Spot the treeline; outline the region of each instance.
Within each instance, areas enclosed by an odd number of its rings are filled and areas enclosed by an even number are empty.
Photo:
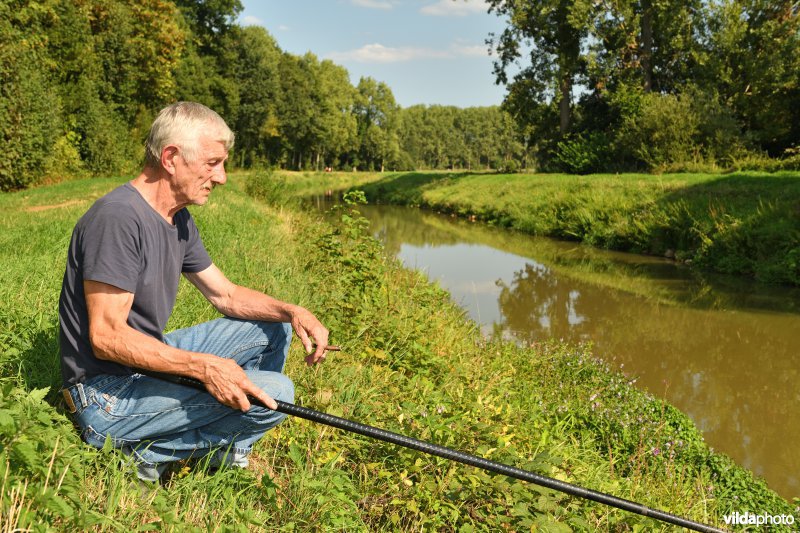
[[[284,52],[265,29],[234,24],[243,7],[239,0],[4,0],[0,5],[0,136],[6,154],[0,161],[0,191],[21,188],[49,176],[125,173],[138,169],[147,128],[160,107],[177,100],[197,100],[220,112],[238,136],[231,164],[241,167],[264,166],[309,170],[497,169],[510,172],[520,168],[574,172],[735,168],[791,168],[800,166],[800,52],[797,2],[756,0],[623,0],[603,3],[589,0],[526,2],[490,0],[490,11],[507,18],[508,29],[490,39],[495,51],[496,80],[509,88],[501,107],[459,109],[451,106],[399,106],[387,84],[363,77],[354,87],[345,68],[310,54],[299,56]]]
[[[6,0],[0,4],[0,137],[6,152],[0,163],[0,190],[22,188],[47,176],[133,172],[140,165],[146,129],[159,109],[176,100],[197,100],[219,111],[238,137],[231,163],[243,167],[266,165],[292,169],[481,168],[511,167],[522,156],[514,123],[498,108],[467,109],[418,106],[401,110],[387,84],[363,77],[354,87],[345,68],[310,54],[298,56],[284,52],[263,27],[241,27],[233,23],[242,8],[240,0],[144,0],[136,3],[119,0]]]
[[[695,168],[800,167],[800,3],[794,0],[541,0],[534,2],[488,0],[490,11],[505,19],[506,29],[489,40],[496,51],[495,70],[497,82],[506,84],[508,91],[503,107],[516,118],[528,146],[542,167],[577,172],[642,169],[679,170]]]

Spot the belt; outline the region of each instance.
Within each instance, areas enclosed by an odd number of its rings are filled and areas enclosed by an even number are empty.
[[[82,383],[78,383],[72,387],[61,389],[62,394],[64,398],[69,413],[73,414],[78,411],[78,404],[82,409],[88,405]]]

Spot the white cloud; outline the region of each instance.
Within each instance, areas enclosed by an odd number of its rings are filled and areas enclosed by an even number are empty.
[[[387,47],[378,43],[373,43],[354,50],[343,52],[332,52],[327,56],[334,61],[353,61],[363,63],[392,63],[409,61],[414,59],[436,57],[444,57],[446,54],[442,52],[428,49],[411,47]]]
[[[392,2],[385,0],[351,0],[352,4],[359,7],[363,7],[373,9],[381,9],[388,10],[393,8]]]
[[[488,4],[483,0],[440,0],[436,3],[421,8],[420,12],[426,15],[435,16],[465,16],[478,13],[486,13],[488,10]]]
[[[392,63],[405,62],[418,59],[450,59],[458,57],[481,57],[489,55],[484,45],[453,44],[447,50],[438,50],[429,48],[407,47],[388,47],[378,43],[373,43],[354,50],[339,52],[331,52],[325,57],[337,62],[345,62],[349,61],[363,63]]]
[[[450,49],[454,55],[458,56],[473,57],[484,57],[489,56],[487,45],[477,45],[453,44]]]
[[[248,15],[242,18],[242,22],[244,26],[257,25],[263,25],[263,21],[257,17]]]
[[[279,31],[290,31],[290,29],[288,26],[281,24],[283,25],[279,25],[278,28]]]

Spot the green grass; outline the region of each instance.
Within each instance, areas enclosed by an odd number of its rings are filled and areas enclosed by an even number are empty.
[[[771,283],[800,284],[800,172],[765,173],[745,172],[732,174],[612,175],[511,175],[455,173],[404,173],[389,175],[362,187],[370,201],[415,205],[479,220],[531,234],[573,240],[608,249],[657,255],[667,255],[709,270],[746,276]]]
[[[588,347],[551,343],[527,347],[485,339],[442,290],[383,256],[377,243],[364,235],[364,224],[354,213],[342,212],[338,227],[328,225],[291,206],[271,207],[246,196],[241,178],[233,177],[227,186],[216,190],[208,206],[193,211],[211,255],[231,279],[316,310],[332,332],[332,340],[344,350],[316,369],[305,368],[296,342],[286,371],[296,383],[298,403],[416,437],[440,443],[719,526],[724,513],[749,510],[779,514],[793,513],[793,507],[728,458],[710,451],[689,419],[669,405],[634,389],[626,379],[593,358]],[[55,392],[59,386],[56,308],[69,233],[91,199],[121,183],[121,179],[74,182],[0,196],[0,254],[3,264],[0,284],[0,466],[0,529],[131,531],[150,528],[169,531],[290,530],[531,530],[670,530],[652,520],[300,420],[287,420],[255,447],[251,470],[208,473],[198,466],[182,468],[156,490],[139,490],[116,452],[94,450],[81,442]],[[169,328],[183,327],[216,316],[213,310],[191,286],[183,283]]]

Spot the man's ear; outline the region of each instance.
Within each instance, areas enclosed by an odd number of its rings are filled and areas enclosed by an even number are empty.
[[[179,150],[177,146],[169,145],[164,147],[161,154],[161,162],[162,166],[170,175],[174,175],[176,171],[175,167],[176,167],[175,159],[179,154]]]

